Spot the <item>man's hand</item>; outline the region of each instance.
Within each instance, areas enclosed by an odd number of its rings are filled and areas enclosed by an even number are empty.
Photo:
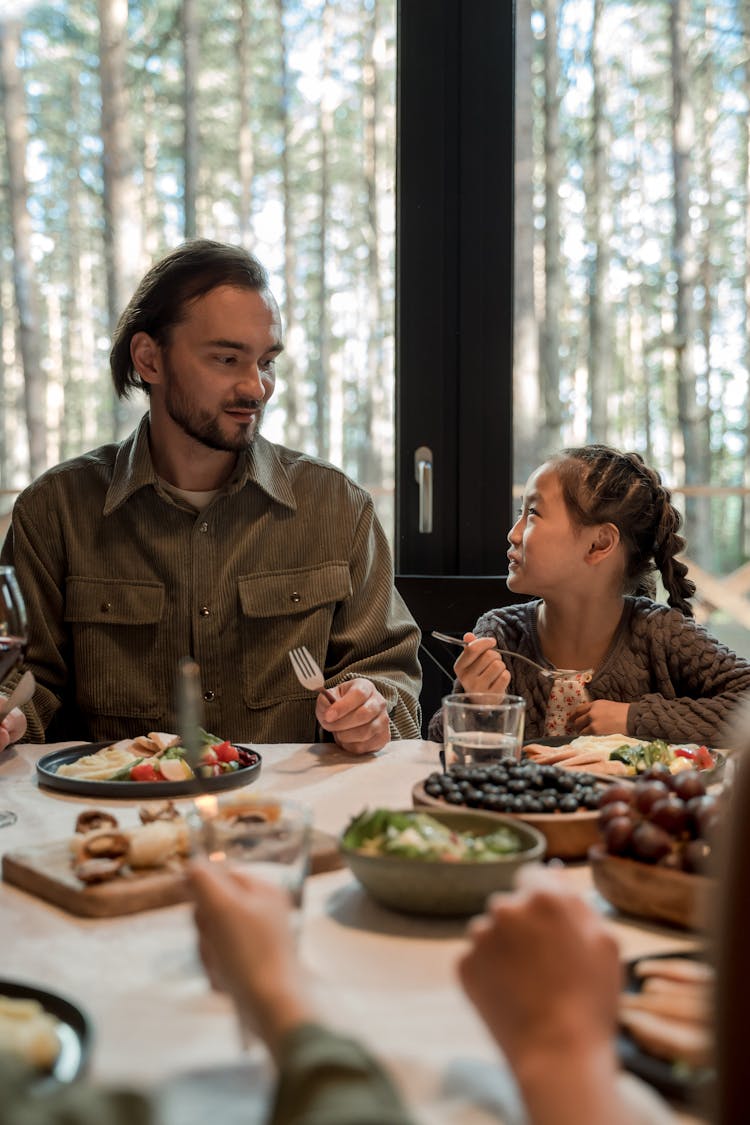
[[[334,703],[329,703],[322,694],[318,696],[316,707],[316,717],[320,726],[333,734],[335,741],[342,749],[355,754],[371,753],[383,748],[390,739],[390,728],[386,701],[372,682],[365,678],[357,678],[340,683],[333,691],[336,698]]]
[[[627,734],[628,713],[630,704],[601,699],[583,703],[571,712],[570,717],[579,734],[603,735],[610,734]]]
[[[26,715],[19,708],[13,708],[0,724],[0,752],[6,749],[9,745],[18,741],[26,733],[27,725]]]
[[[315,1018],[303,984],[290,923],[290,904],[287,892],[243,870],[205,860],[195,860],[189,866],[187,876],[193,895],[201,958],[212,986],[231,995],[243,1024],[261,1035],[272,1053],[276,1054],[284,1034],[299,1024]]]
[[[495,638],[477,638],[471,631],[462,638],[468,643],[454,664],[454,672],[461,683],[465,692],[490,692],[504,694],[510,681],[510,674],[497,650]]]

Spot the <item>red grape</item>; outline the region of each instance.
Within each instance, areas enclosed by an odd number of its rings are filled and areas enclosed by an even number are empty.
[[[694,770],[689,770],[681,773],[675,776],[673,785],[674,791],[679,797],[685,801],[697,796],[702,796],[705,792],[705,782],[698,772]]]
[[[672,849],[673,841],[671,836],[662,829],[646,821],[640,821],[632,830],[632,852],[640,860],[650,863],[655,863],[667,855]]]
[[[666,785],[662,781],[656,780],[647,780],[636,783],[635,787],[634,802],[637,809],[644,814],[648,814],[653,804],[669,795],[669,791]]]

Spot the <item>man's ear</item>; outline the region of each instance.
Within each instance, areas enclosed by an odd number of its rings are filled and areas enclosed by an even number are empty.
[[[588,529],[590,535],[586,561],[594,565],[598,565],[612,556],[621,542],[618,528],[613,523],[606,523]]]
[[[161,382],[163,369],[162,360],[162,350],[159,344],[147,333],[142,330],[133,334],[130,343],[130,353],[133,366],[143,381],[149,384],[156,384]]]

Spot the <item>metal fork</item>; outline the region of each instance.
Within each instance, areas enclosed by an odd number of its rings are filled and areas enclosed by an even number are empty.
[[[561,676],[576,675],[578,670],[566,669],[550,669],[542,666],[533,660],[519,653],[514,651],[498,648],[495,650],[504,655],[519,659],[529,664],[538,670],[541,675],[547,678],[554,679]],[[432,637],[441,641],[464,649],[468,643],[459,638],[447,635],[436,631],[431,632]]]
[[[288,654],[295,674],[300,683],[309,690],[321,693],[330,704],[336,702],[336,697],[326,688],[323,674],[319,666],[305,645],[291,650]]]

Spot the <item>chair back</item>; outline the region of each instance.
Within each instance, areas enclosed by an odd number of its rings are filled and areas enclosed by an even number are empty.
[[[395,576],[395,584],[422,633],[420,659],[423,675],[423,684],[420,699],[422,711],[422,734],[425,738],[431,717],[441,704],[442,697],[451,691],[454,678],[452,668],[459,650],[450,648],[430,636],[432,629],[458,636],[472,629],[478,618],[485,612],[491,609],[528,600],[526,596],[513,594],[507,587],[507,575],[480,576],[407,574]]]

